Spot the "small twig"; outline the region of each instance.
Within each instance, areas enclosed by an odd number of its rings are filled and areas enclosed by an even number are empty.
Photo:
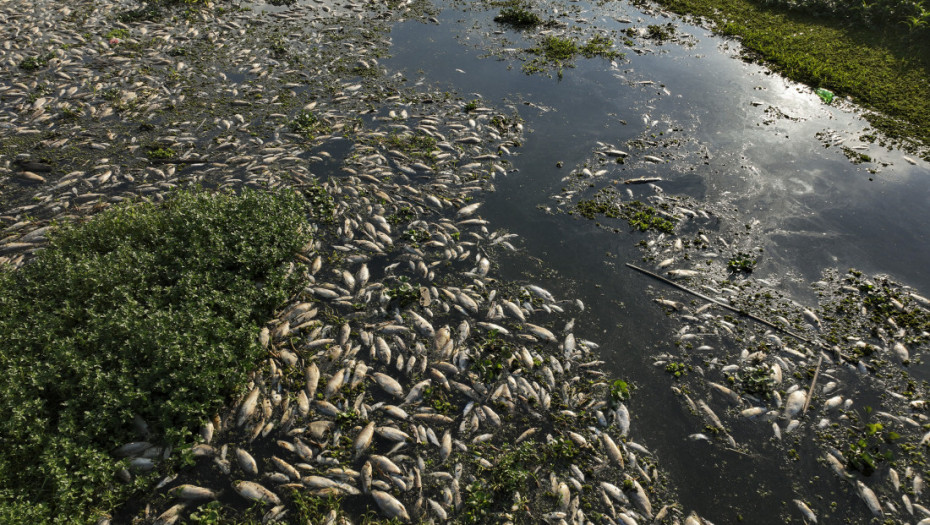
[[[674,287],[731,311],[740,315],[751,319],[766,326],[784,333],[800,341],[811,345],[821,347],[821,343],[812,341],[785,328],[768,321],[757,316],[716,300],[700,293],[685,287],[677,283],[647,270],[638,267],[629,263],[625,263],[628,267],[650,276]]]
[[[821,351],[819,358],[818,363],[807,394],[806,399],[801,412],[802,416],[805,414],[809,406],[815,386],[816,382],[818,378],[823,359],[823,354]]]

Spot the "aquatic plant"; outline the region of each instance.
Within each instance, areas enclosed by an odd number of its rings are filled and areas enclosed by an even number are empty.
[[[116,483],[114,473],[127,465],[111,457],[112,449],[141,437],[134,428],[143,421],[154,440],[180,447],[191,442],[191,433],[242,384],[260,354],[258,327],[298,284],[287,263],[308,242],[302,226],[306,216],[306,204],[295,192],[220,194],[184,190],[160,204],[125,205],[105,212],[84,224],[61,227],[31,263],[16,271],[0,272],[0,335],[5,343],[0,365],[5,377],[0,403],[5,416],[0,423],[0,439],[6,444],[0,462],[0,520],[4,523],[40,523],[56,516],[82,523],[149,483],[143,474],[128,484]]]
[[[520,28],[534,27],[543,23],[542,19],[535,13],[529,10],[527,6],[523,5],[517,5],[502,8],[499,15],[494,18],[494,21]]]
[[[758,261],[749,254],[740,251],[728,260],[727,267],[729,271],[737,273],[751,273]]]
[[[627,382],[619,379],[612,383],[610,391],[610,398],[613,403],[617,403],[630,398],[630,388]]]

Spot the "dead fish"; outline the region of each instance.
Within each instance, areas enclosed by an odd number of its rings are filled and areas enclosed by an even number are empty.
[[[621,469],[625,469],[625,465],[622,453],[619,448],[609,435],[604,432],[601,436],[604,447],[609,458],[618,464]]]
[[[312,363],[307,366],[305,373],[306,389],[308,399],[314,399],[315,397],[319,382],[320,372],[315,363]]]
[[[813,325],[819,330],[823,328],[820,320],[814,312],[808,309],[804,309],[802,312],[805,318]]]
[[[796,505],[803,515],[805,519],[813,523],[817,523],[817,519],[816,516],[810,508],[801,500],[796,499],[792,501],[796,504]]]
[[[896,342],[893,347],[894,352],[896,357],[903,363],[909,363],[909,353],[907,348],[900,342]]]
[[[182,503],[181,504],[177,504],[169,508],[161,514],[158,517],[155,521],[155,525],[172,525],[178,521],[181,516],[181,512],[186,508],[186,504]]]
[[[410,522],[410,517],[406,509],[403,504],[391,495],[385,492],[378,490],[372,490],[371,493],[382,512],[390,519],[398,518],[406,522]]]
[[[378,372],[371,376],[378,385],[387,393],[395,397],[400,398],[404,397],[403,390],[401,386],[396,380],[385,374]]]
[[[259,502],[269,503],[275,505],[280,505],[281,501],[278,496],[258,483],[247,481],[238,481],[233,483],[234,489],[244,498]]]
[[[870,488],[857,479],[856,484],[857,490],[860,496],[874,516],[881,518],[884,515],[880,504],[874,492]]]
[[[255,411],[255,407],[258,406],[258,395],[260,391],[258,387],[252,388],[252,390],[242,403],[242,407],[239,407],[239,417],[236,421],[236,426],[241,426],[245,424]]]
[[[784,413],[786,417],[790,419],[797,415],[801,411],[806,400],[806,394],[801,388],[791,393],[785,403],[785,408]]]
[[[474,214],[482,204],[481,202],[468,205],[463,207],[458,210],[455,216],[460,219],[462,218],[466,218]]]
[[[217,492],[206,488],[188,484],[183,484],[174,488],[169,492],[172,496],[183,499],[190,500],[217,499]]]
[[[375,426],[375,422],[371,420],[359,433],[355,440],[354,445],[356,452],[356,458],[360,457],[362,453],[370,447],[372,442]]]
[[[258,475],[258,469],[257,464],[253,457],[246,451],[240,448],[236,448],[236,454],[237,460],[240,467],[245,472],[251,475]]]
[[[672,309],[678,311],[683,307],[683,304],[679,302],[659,298],[654,300],[657,303],[661,305]]]
[[[530,333],[538,337],[547,341],[553,342],[557,342],[556,338],[552,332],[545,328],[529,323],[525,323],[526,328],[530,331]]]

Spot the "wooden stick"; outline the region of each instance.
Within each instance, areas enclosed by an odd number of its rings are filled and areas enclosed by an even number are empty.
[[[741,316],[747,317],[757,322],[786,334],[800,341],[811,345],[821,347],[821,343],[812,341],[791,331],[752,314],[721,302],[695,291],[647,270],[638,267],[629,263],[625,263],[628,267],[650,276],[674,287],[731,311]]]
[[[809,406],[815,386],[816,382],[818,378],[822,363],[823,359],[823,354],[821,351],[819,358],[817,367],[807,394],[805,402],[802,409],[802,416],[805,414]]]

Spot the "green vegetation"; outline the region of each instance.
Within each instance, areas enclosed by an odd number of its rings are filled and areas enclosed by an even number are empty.
[[[514,502],[514,493],[528,494],[532,491],[527,488],[538,483],[534,470],[540,465],[565,465],[574,461],[582,451],[570,440],[562,437],[544,444],[528,440],[516,445],[504,444],[499,450],[489,448],[485,450],[479,449],[479,453],[487,452],[495,465],[491,468],[479,467],[479,479],[466,487],[461,518],[462,523],[490,523],[495,509],[518,507],[519,511],[528,511],[523,506],[526,502]]]
[[[562,66],[574,67],[570,62],[579,54],[587,58],[601,57],[609,59],[622,57],[622,53],[614,50],[611,41],[605,37],[597,35],[583,45],[578,45],[577,41],[571,38],[566,38],[555,36],[548,36],[544,38],[538,47],[529,49],[528,52],[538,56],[523,66],[523,71],[528,74],[545,70],[547,65],[555,65],[558,69],[558,77],[562,77]]]
[[[4,415],[0,428],[5,453],[0,458],[0,523],[87,522],[149,483],[143,474],[127,485],[117,481],[114,473],[128,465],[110,455],[118,446],[144,438],[182,449],[191,443],[194,431],[242,385],[262,354],[257,337],[260,324],[299,287],[298,272],[288,272],[291,259],[309,240],[302,227],[307,217],[306,201],[290,191],[207,194],[196,190],[175,193],[161,205],[141,204],[118,206],[80,225],[62,226],[51,235],[48,247],[20,270],[0,272],[0,337],[4,341],[0,364],[5,379],[0,401]],[[141,422],[148,426],[149,437],[133,429]]]
[[[630,398],[630,388],[627,382],[622,380],[615,380],[612,384],[610,391],[610,400],[612,404],[617,404],[622,401],[626,400]]]
[[[543,23],[542,19],[535,13],[529,10],[527,5],[519,4],[518,5],[510,6],[502,8],[499,15],[494,18],[494,21],[520,28],[534,27]]]
[[[153,147],[147,152],[147,156],[151,159],[156,160],[168,160],[172,159],[176,157],[176,152],[169,147]]]
[[[576,211],[585,218],[593,220],[599,213],[609,218],[621,218],[626,219],[632,229],[642,231],[656,230],[667,233],[674,233],[676,219],[671,216],[663,216],[658,210],[639,201],[634,201],[627,203],[615,203],[616,191],[608,188],[602,190],[592,199],[579,201],[576,206]]]
[[[671,23],[667,23],[663,25],[659,25],[651,24],[647,26],[647,34],[649,38],[660,41],[670,40],[673,36],[675,32],[675,26]]]
[[[478,341],[479,355],[475,360],[473,367],[474,371],[481,377],[484,382],[489,384],[496,380],[504,370],[504,364],[513,354],[513,349],[509,342],[500,337],[496,330],[492,330]]]
[[[431,237],[430,233],[426,230],[421,228],[412,228],[405,231],[402,237],[406,240],[410,242],[412,246],[417,246],[421,243],[428,241]]]
[[[764,366],[756,366],[754,367],[748,367],[738,373],[739,382],[744,392],[767,399],[773,395],[775,382],[768,367]]]
[[[751,273],[758,262],[752,255],[740,251],[728,260],[727,267],[729,271],[736,273]]]
[[[867,476],[871,475],[881,463],[891,461],[894,457],[893,451],[889,447],[902,436],[895,432],[885,430],[881,423],[866,423],[860,432],[853,428],[846,429],[852,439],[848,446],[847,453],[847,466],[852,469],[858,470]],[[867,414],[871,412],[871,407],[866,407]]]
[[[47,66],[49,61],[54,58],[54,54],[50,53],[46,53],[46,54],[24,58],[19,64],[20,68],[27,71],[35,71]]]
[[[392,303],[396,301],[397,308],[403,308],[419,301],[420,295],[420,285],[412,286],[405,275],[399,278],[402,282],[398,286],[388,289],[387,294],[391,299]]]
[[[872,162],[872,158],[868,155],[852,149],[848,147],[844,146],[841,149],[843,153],[853,164],[857,164],[866,163]]]
[[[317,133],[327,133],[328,127],[310,111],[301,111],[294,119],[289,126],[293,132],[303,136],[308,139],[312,139]]]
[[[678,13],[703,17],[724,34],[740,38],[744,46],[776,70],[795,80],[831,90],[839,96],[851,96],[856,103],[883,113],[865,115],[872,125],[909,151],[915,151],[919,144],[930,148],[930,54],[926,51],[930,45],[930,13],[925,0],[878,0],[861,2],[853,0],[798,2],[791,0],[659,0],[660,4]]]
[[[578,52],[578,47],[575,40],[568,38],[563,38],[556,36],[548,36],[543,40],[542,45],[534,50],[535,53],[543,56],[550,61],[564,61],[571,60]]]
[[[686,374],[688,370],[688,366],[683,363],[677,362],[670,362],[666,364],[665,371],[670,374],[674,376],[675,378],[679,378]]]
[[[113,29],[104,34],[104,38],[109,39],[116,38],[123,39],[128,38],[130,34],[129,30],[125,29]]]
[[[436,148],[437,143],[436,139],[427,135],[418,133],[417,134],[407,133],[400,134],[396,133],[391,133],[385,140],[390,147],[394,148],[411,157],[417,158],[424,161],[433,162],[433,152]],[[466,104],[465,111],[468,111],[468,104]],[[474,108],[477,108],[477,101]]]
[[[667,233],[674,233],[675,220],[661,216],[657,210],[638,201],[633,201],[625,206],[623,211],[624,215],[632,228],[642,231],[647,231],[653,229]]]

